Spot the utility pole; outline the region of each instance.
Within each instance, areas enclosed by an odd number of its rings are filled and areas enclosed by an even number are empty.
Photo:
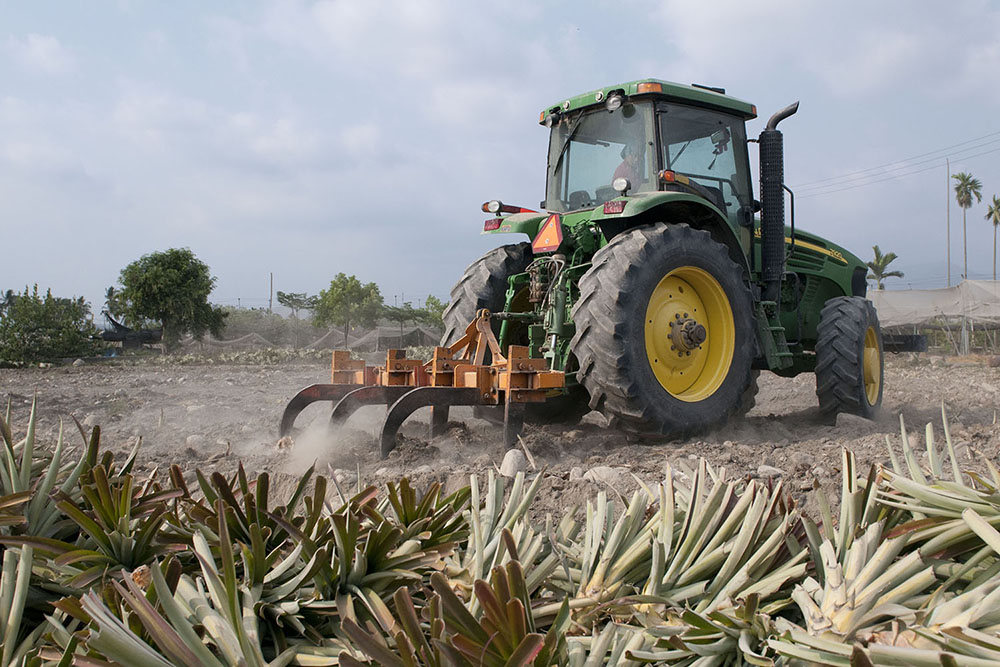
[[[270,272],[269,302],[268,313],[269,315],[272,314],[273,298],[273,272]]]
[[[950,209],[951,191],[950,180],[951,176],[950,171],[950,160],[946,158],[947,173],[946,190],[946,210],[947,232],[947,238],[946,249],[947,255],[947,285],[949,288],[951,284],[950,263]]]

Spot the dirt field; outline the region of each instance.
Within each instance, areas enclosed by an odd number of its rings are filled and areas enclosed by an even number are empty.
[[[323,361],[259,365],[204,363],[181,365],[156,361],[137,363],[111,362],[39,369],[0,370],[0,397],[10,396],[14,431],[24,430],[33,394],[38,393],[39,431],[44,441],[54,442],[61,421],[71,444],[83,443],[70,414],[87,426],[101,425],[105,447],[127,451],[141,436],[143,468],[179,463],[187,471],[196,467],[232,471],[241,459],[248,471],[302,472],[315,460],[321,473],[333,474],[347,490],[357,483],[379,482],[406,475],[422,483],[436,477],[452,489],[467,482],[470,472],[482,474],[500,464],[504,454],[498,428],[473,417],[469,408],[453,409],[449,433],[430,442],[425,436],[428,414],[418,413],[402,429],[401,443],[386,461],[379,461],[373,441],[381,409],[368,408],[356,414],[340,433],[326,434],[324,408],[317,404],[302,414],[296,425],[313,423],[296,434],[294,448],[280,451],[276,446],[278,422],[286,401],[302,387],[328,378],[328,367]],[[900,355],[887,358],[884,408],[877,423],[842,416],[835,427],[819,422],[812,374],[788,380],[762,373],[757,405],[747,417],[694,440],[661,443],[635,442],[608,427],[601,416],[593,412],[578,425],[527,426],[524,441],[537,468],[546,470],[537,511],[569,507],[602,488],[627,495],[640,479],[649,483],[663,477],[666,464],[682,470],[702,456],[736,476],[781,477],[792,492],[799,496],[817,479],[837,494],[841,446],[853,449],[862,465],[887,461],[886,435],[897,448],[900,440],[899,415],[903,416],[914,442],[922,447],[925,424],[932,422],[940,438],[942,399],[960,456],[972,467],[976,451],[999,463],[1000,449],[1000,368],[990,367],[988,359]]]

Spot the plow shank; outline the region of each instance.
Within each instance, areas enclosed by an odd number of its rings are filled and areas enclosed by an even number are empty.
[[[435,410],[431,422],[432,434],[435,429],[435,421],[440,429],[442,420],[446,425],[449,406],[457,405],[477,405],[481,403],[481,395],[478,388],[458,387],[428,387],[415,388],[407,392],[391,405],[388,411],[380,433],[380,454],[383,459],[395,448],[397,432],[408,417],[418,409],[430,406]]]
[[[310,404],[320,401],[339,401],[350,392],[359,388],[361,385],[329,384],[315,384],[307,387],[298,392],[288,403],[282,415],[279,428],[279,438],[290,434],[295,420],[302,411]]]

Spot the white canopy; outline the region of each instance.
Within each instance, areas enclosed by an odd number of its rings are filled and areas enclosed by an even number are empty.
[[[963,317],[973,321],[1000,323],[1000,281],[967,280],[954,287],[931,290],[870,290],[867,295],[877,309],[880,323],[883,327],[919,325],[938,318],[958,319]]]

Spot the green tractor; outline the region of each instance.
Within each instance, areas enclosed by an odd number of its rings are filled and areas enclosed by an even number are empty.
[[[570,419],[591,410],[599,410],[618,427],[635,432],[683,436],[702,431],[752,408],[761,369],[788,376],[815,371],[820,411],[830,417],[841,411],[871,418],[881,405],[883,388],[883,343],[877,313],[866,297],[866,264],[843,248],[795,227],[793,197],[783,180],[783,145],[778,123],[797,111],[798,102],[774,114],[757,140],[747,139],[745,122],[757,117],[755,106],[726,95],[722,89],[647,79],[606,87],[562,101],[540,112],[540,123],[550,129],[545,196],[540,212],[491,200],[482,207],[494,216],[485,221],[484,234],[526,234],[528,241],[501,246],[472,263],[452,291],[442,346],[454,343],[481,309],[489,309],[500,350],[513,345],[529,347],[531,358],[544,358],[549,369],[565,372],[565,387],[529,411],[529,417]],[[760,200],[753,198],[748,150],[750,142],[759,144]],[[792,203],[789,224],[785,224],[785,192]]]

